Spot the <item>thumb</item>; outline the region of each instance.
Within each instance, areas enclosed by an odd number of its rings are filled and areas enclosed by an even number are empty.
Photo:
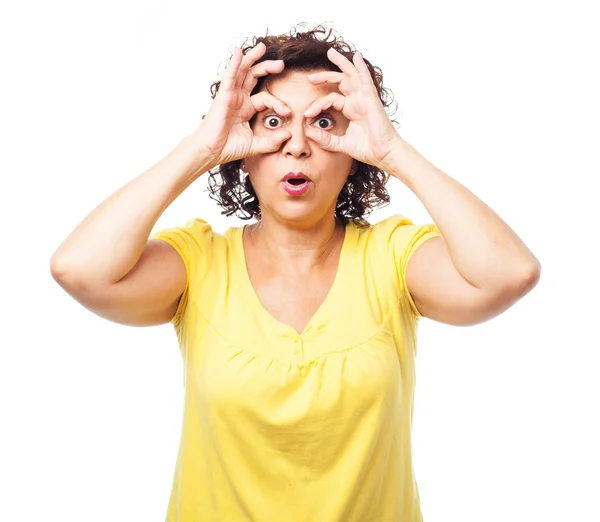
[[[260,153],[274,152],[278,150],[281,146],[283,142],[291,137],[290,131],[285,130],[275,132],[271,133],[267,136],[260,139],[257,146],[257,152]]]
[[[311,128],[306,131],[306,135],[312,140],[316,142],[321,148],[328,151],[337,152],[339,151],[339,137],[331,134],[331,133],[318,129]]]

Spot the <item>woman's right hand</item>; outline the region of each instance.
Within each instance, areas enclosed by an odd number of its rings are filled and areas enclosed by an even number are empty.
[[[284,60],[266,60],[254,66],[251,65],[265,53],[266,46],[261,42],[244,56],[240,48],[235,48],[218,90],[208,112],[197,129],[191,137],[200,147],[207,150],[210,158],[209,169],[217,165],[260,154],[277,151],[284,140],[290,137],[289,131],[283,130],[269,132],[267,136],[260,138],[254,135],[249,123],[253,115],[268,108],[273,109],[278,115],[287,116],[292,112],[282,101],[264,90],[252,96],[250,94],[260,77],[272,73],[280,73],[284,67]]]

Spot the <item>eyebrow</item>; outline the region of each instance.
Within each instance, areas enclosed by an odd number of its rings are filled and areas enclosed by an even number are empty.
[[[316,115],[311,118],[315,118],[323,114],[334,116],[337,115],[343,116],[343,113],[331,107],[330,107],[320,111],[317,115]],[[274,109],[268,107],[263,110],[256,113],[256,115],[261,115],[268,112],[272,112],[280,116],[278,112]]]
[[[329,108],[321,110],[318,114],[313,117],[316,117],[320,115],[329,113],[341,115],[343,117],[344,117],[342,112],[337,110],[330,106]],[[272,111],[278,114],[274,109],[267,107],[262,111],[258,111],[255,115],[263,114],[269,111]],[[269,89],[269,84],[265,80],[264,86],[264,90],[268,93],[277,98]],[[283,100],[281,100],[284,104]]]

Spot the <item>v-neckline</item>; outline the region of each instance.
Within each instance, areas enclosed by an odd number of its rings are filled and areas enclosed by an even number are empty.
[[[260,300],[250,278],[246,257],[243,236],[246,225],[235,228],[235,247],[239,273],[243,281],[244,293],[249,296],[253,307],[258,315],[262,316],[263,320],[271,324],[280,334],[298,337],[303,337],[311,331],[314,327],[327,318],[327,311],[339,290],[338,288],[344,278],[348,261],[348,247],[354,227],[351,221],[345,227],[343,240],[339,256],[336,272],[331,287],[323,300],[302,331],[298,332],[294,327],[275,318],[264,306]]]

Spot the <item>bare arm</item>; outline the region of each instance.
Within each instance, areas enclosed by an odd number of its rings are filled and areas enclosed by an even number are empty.
[[[52,274],[60,280],[69,279],[84,279],[90,287],[115,283],[125,276],[135,265],[146,245],[149,236],[157,220],[171,203],[196,179],[206,170],[207,158],[197,152],[197,148],[190,139],[186,138],[172,151],[155,165],[120,188],[94,209],[75,229],[56,250],[51,259]]]
[[[192,182],[205,172],[209,163],[209,156],[191,136],[181,141],[174,150],[152,167],[123,186],[97,207],[78,225],[53,254],[50,264],[53,277],[72,297],[96,314],[119,323],[142,326],[168,322],[173,315],[186,284],[185,265],[177,252],[165,242],[148,238],[157,220],[164,211]]]
[[[284,66],[283,60],[267,60],[251,66],[266,50],[265,44],[259,44],[245,56],[240,49],[235,49],[219,90],[206,116],[196,131],[179,143],[177,147],[155,165],[119,189],[90,213],[55,251],[50,262],[53,277],[73,298],[98,315],[123,324],[142,326],[160,324],[171,320],[186,286],[185,264],[175,249],[164,241],[148,238],[157,220],[170,204],[200,175],[216,165],[259,154],[276,151],[289,134],[286,130],[271,133],[267,138],[256,138],[248,123],[253,114],[268,107],[283,113],[290,112],[283,102],[266,92],[250,95],[259,76],[281,72]]]

